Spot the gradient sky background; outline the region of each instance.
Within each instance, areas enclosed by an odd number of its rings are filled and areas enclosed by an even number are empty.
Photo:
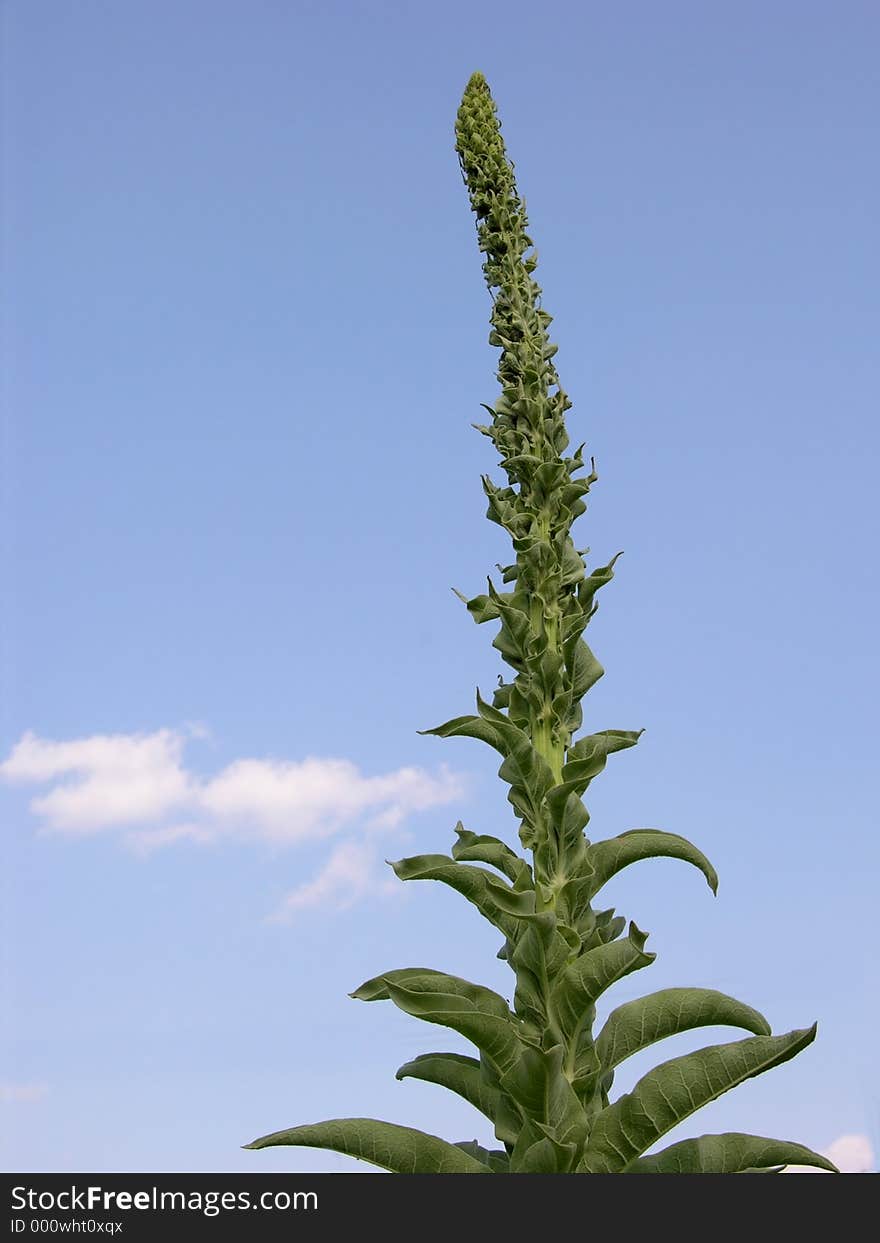
[[[496,392],[480,263],[451,133],[460,93],[474,68],[489,77],[529,211],[575,442],[586,439],[602,476],[576,532],[599,564],[626,550],[589,636],[608,673],[585,703],[589,728],[647,728],[638,749],[613,759],[590,795],[594,838],[642,825],[682,832],[706,850],[722,877],[717,900],[691,868],[661,860],[628,870],[609,887],[610,899],[651,932],[656,966],[616,987],[611,1004],[669,984],[720,987],[763,1009],[778,1032],[820,1020],[818,1042],[795,1061],[732,1092],[670,1137],[739,1128],[827,1147],[846,1134],[878,1149],[876,910],[878,291],[877,53],[880,11],[874,3],[521,3],[310,3],[305,0],[8,0],[2,5],[4,410],[2,532],[2,984],[0,1132],[5,1170],[349,1170],[353,1162],[310,1151],[241,1152],[240,1145],[269,1130],[338,1115],[376,1115],[459,1139],[489,1136],[482,1118],[441,1089],[392,1077],[417,1051],[456,1046],[439,1030],[345,994],[383,968],[431,964],[510,991],[494,932],[453,892],[389,882],[382,858],[450,848],[453,822],[510,837],[515,827],[491,753],[475,743],[421,738],[415,732],[467,711],[500,670],[488,627],[475,628],[448,587],[474,594],[507,550],[502,531],[485,521],[479,472],[496,470],[490,444],[468,428]],[[721,1030],[665,1043],[620,1069],[620,1088],[666,1056],[737,1034]]]

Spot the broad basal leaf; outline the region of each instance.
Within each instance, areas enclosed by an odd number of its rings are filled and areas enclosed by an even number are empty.
[[[763,1138],[741,1133],[726,1133],[685,1140],[661,1151],[633,1162],[627,1168],[627,1173],[695,1173],[720,1174],[767,1171],[786,1165],[812,1166],[832,1173],[838,1171],[830,1160],[797,1143]]]
[[[813,1027],[776,1037],[758,1036],[737,1042],[709,1047],[662,1064],[640,1079],[633,1090],[604,1109],[595,1124],[580,1168],[585,1172],[623,1172],[665,1134],[700,1108],[746,1080],[789,1060],[813,1041],[817,1029]]]
[[[610,1014],[596,1042],[596,1050],[604,1070],[610,1070],[635,1053],[662,1039],[698,1027],[724,1025],[741,1027],[758,1035],[770,1035],[770,1028],[765,1019],[754,1009],[720,992],[697,988],[669,988],[623,1004]]]
[[[248,1150],[277,1146],[301,1146],[331,1150],[363,1160],[394,1173],[491,1173],[489,1168],[461,1149],[435,1136],[410,1128],[367,1118],[349,1118],[296,1127],[266,1135],[245,1146]]]

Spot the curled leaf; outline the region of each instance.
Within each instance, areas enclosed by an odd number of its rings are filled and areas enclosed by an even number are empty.
[[[393,1173],[492,1173],[488,1167],[460,1148],[437,1137],[411,1128],[367,1118],[347,1118],[296,1127],[266,1135],[245,1146],[248,1150],[279,1146],[300,1146],[331,1150],[360,1159]]]

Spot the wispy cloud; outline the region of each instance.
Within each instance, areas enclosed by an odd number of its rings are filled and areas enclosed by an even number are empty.
[[[35,1103],[45,1098],[48,1093],[48,1085],[44,1083],[20,1083],[5,1081],[0,1083],[0,1103]]]
[[[59,743],[26,732],[0,767],[0,777],[11,783],[50,785],[49,791],[34,798],[29,807],[46,830],[75,837],[120,830],[137,848],[153,848],[185,840],[208,842],[229,835],[291,844],[327,838],[358,822],[367,830],[377,832],[398,826],[406,816],[452,800],[461,793],[461,780],[444,767],[435,774],[410,766],[377,776],[365,776],[349,759],[309,757],[299,760],[242,758],[210,777],[202,777],[185,767],[183,753],[189,734],[165,728],[151,734],[98,735]]]
[[[324,866],[313,879],[299,886],[288,895],[280,907],[270,918],[274,922],[289,922],[301,911],[314,908],[337,910],[347,909],[368,895],[385,894],[392,891],[392,885],[380,871],[378,853],[372,843],[349,840],[337,845]]]
[[[207,846],[228,838],[288,846],[317,842],[345,833],[348,837],[331,854],[315,878],[292,891],[278,917],[282,919],[317,903],[347,904],[370,889],[385,890],[384,881],[376,881],[375,837],[396,829],[411,815],[449,802],[462,794],[462,779],[443,766],[435,774],[413,766],[378,775],[366,775],[349,759],[311,756],[301,759],[239,758],[211,776],[200,775],[184,763],[186,743],[205,731],[162,729],[152,733],[99,735],[58,742],[26,732],[0,766],[0,778],[11,783],[49,787],[28,805],[43,831],[75,839],[113,833],[140,855],[184,843]]]

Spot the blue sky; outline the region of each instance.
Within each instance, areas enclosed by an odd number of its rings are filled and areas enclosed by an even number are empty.
[[[455,893],[395,883],[382,858],[449,848],[454,823],[510,837],[515,826],[490,754],[474,743],[418,737],[416,731],[467,711],[500,672],[488,627],[475,628],[448,588],[475,594],[506,549],[502,532],[485,521],[479,473],[496,469],[490,445],[468,427],[495,396],[486,293],[451,132],[460,93],[474,68],[489,78],[529,211],[575,442],[586,440],[601,474],[577,533],[599,564],[626,550],[589,636],[608,673],[586,699],[588,728],[647,728],[637,749],[615,758],[591,790],[592,836],[651,826],[691,836],[721,873],[718,899],[681,863],[649,862],[615,880],[610,899],[652,933],[653,977],[618,986],[612,1003],[668,984],[719,987],[761,1008],[778,1032],[820,1020],[813,1048],[706,1109],[682,1131],[753,1130],[826,1148],[848,1135],[856,1166],[878,1148],[876,893],[878,311],[877,6],[867,3],[634,3],[462,4],[7,0],[2,6],[2,307],[5,344],[2,463],[2,876],[0,1139],[5,1170],[335,1170],[352,1163],[310,1151],[242,1152],[239,1146],[265,1131],[339,1115],[376,1115],[459,1139],[487,1135],[481,1118],[437,1087],[393,1080],[396,1067],[444,1036],[387,1006],[356,1003],[346,993],[384,968],[428,964],[510,991],[493,932]],[[670,1042],[622,1068],[618,1086],[700,1038]]]

